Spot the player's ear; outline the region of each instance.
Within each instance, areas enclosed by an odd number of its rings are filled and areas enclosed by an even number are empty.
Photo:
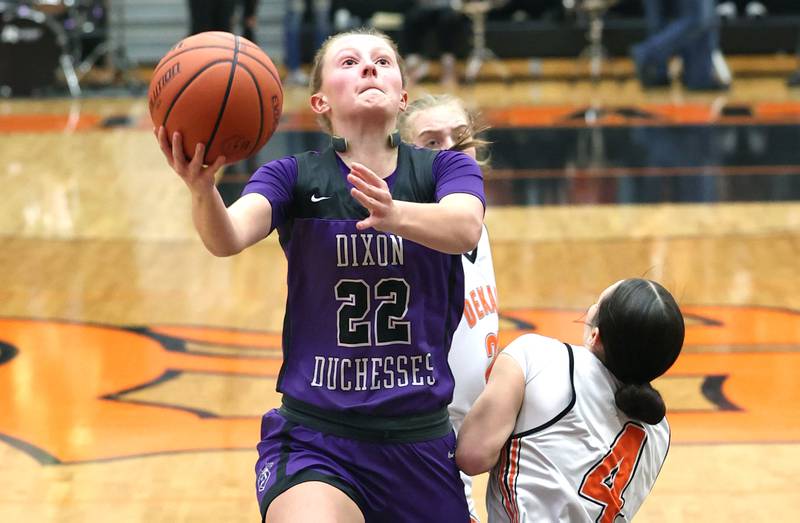
[[[591,328],[586,342],[590,348],[598,348],[602,349],[602,343],[599,332],[599,328],[595,326]]]
[[[598,327],[591,328],[588,341],[590,349],[599,357],[601,361],[605,363],[606,361],[605,349],[601,337],[600,332]]]
[[[399,106],[400,111],[405,111],[407,107],[408,103],[408,93],[404,90],[403,90],[401,95],[400,104],[400,108]]]
[[[322,115],[330,110],[330,107],[326,97],[322,92],[317,92],[311,96],[310,103],[313,112],[318,115]]]

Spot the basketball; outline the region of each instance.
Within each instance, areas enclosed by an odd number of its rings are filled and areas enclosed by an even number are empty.
[[[197,142],[206,144],[204,164],[211,164],[220,155],[224,155],[227,163],[234,163],[251,156],[264,146],[276,130],[282,112],[283,92],[278,72],[270,58],[255,44],[241,37],[225,32],[206,32],[190,36],[177,43],[159,62],[154,70],[148,93],[150,116],[155,127],[164,126],[169,137],[176,131],[182,133],[184,154],[192,159]]]

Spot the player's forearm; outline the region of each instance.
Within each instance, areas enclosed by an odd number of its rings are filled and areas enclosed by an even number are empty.
[[[501,450],[513,432],[522,403],[525,387],[525,377],[520,367],[513,358],[501,353],[494,365],[487,385],[468,413],[458,434],[456,458],[457,465],[467,474],[474,475],[487,471],[497,463]]]
[[[468,425],[466,421],[458,435],[456,458],[457,466],[468,475],[477,475],[489,470],[497,463],[502,445],[501,441],[499,446],[494,442],[493,434],[489,431],[482,430],[474,416],[472,422]]]
[[[459,432],[457,441],[456,462],[460,469],[470,475],[480,474],[491,469],[497,461],[503,444],[506,433],[498,433],[495,421],[493,399],[490,395],[481,395],[469,411]]]
[[[200,193],[192,193],[192,214],[194,225],[203,243],[209,252],[220,257],[230,256],[236,254],[242,250],[242,246],[224,203],[216,187],[209,191]]]
[[[392,232],[410,240],[441,252],[452,254],[461,254],[473,250],[477,245],[480,238],[483,220],[482,214],[468,207],[449,206],[438,203],[416,203],[400,201],[395,201],[401,218]]]

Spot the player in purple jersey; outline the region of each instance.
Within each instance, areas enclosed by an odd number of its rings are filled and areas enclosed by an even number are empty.
[[[478,164],[462,152],[424,150],[402,143],[393,131],[407,101],[402,63],[392,40],[378,32],[363,30],[331,36],[316,55],[312,72],[311,107],[332,137],[331,147],[266,163],[253,175],[242,196],[226,210],[212,178],[220,164],[202,167],[203,148],[200,144],[190,162],[181,155],[181,135],[173,135],[171,145],[163,129],[157,133],[164,156],[191,190],[194,223],[207,249],[217,256],[234,255],[277,229],[288,263],[288,292],[283,335],[284,362],[277,382],[283,395],[282,407],[264,415],[256,474],[256,490],[263,519],[272,522],[295,521],[469,521],[469,514],[454,458],[455,438],[445,409],[453,393],[453,378],[447,363],[447,351],[463,310],[463,271],[459,254],[475,249],[481,233],[484,205],[482,177]]]

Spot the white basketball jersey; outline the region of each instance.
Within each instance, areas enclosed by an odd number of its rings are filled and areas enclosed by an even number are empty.
[[[471,253],[462,255],[464,272],[465,294],[464,314],[454,334],[448,360],[450,367],[455,379],[455,386],[452,401],[448,408],[451,422],[456,432],[460,429],[466,414],[485,386],[487,370],[499,350],[497,338],[498,328],[498,305],[495,278],[487,230],[484,225],[477,249]],[[477,521],[474,502],[471,496],[471,478],[461,472],[471,513]]]
[[[653,486],[663,464],[669,447],[670,431],[666,418],[656,425],[649,425],[629,418],[615,406],[614,394],[620,384],[596,356],[584,347],[572,347],[552,338],[530,334],[522,336],[509,345],[503,353],[513,357],[523,370],[526,385],[522,407],[512,436],[501,452],[499,461],[491,472],[487,496],[488,522],[586,522],[613,523],[632,519]]]

